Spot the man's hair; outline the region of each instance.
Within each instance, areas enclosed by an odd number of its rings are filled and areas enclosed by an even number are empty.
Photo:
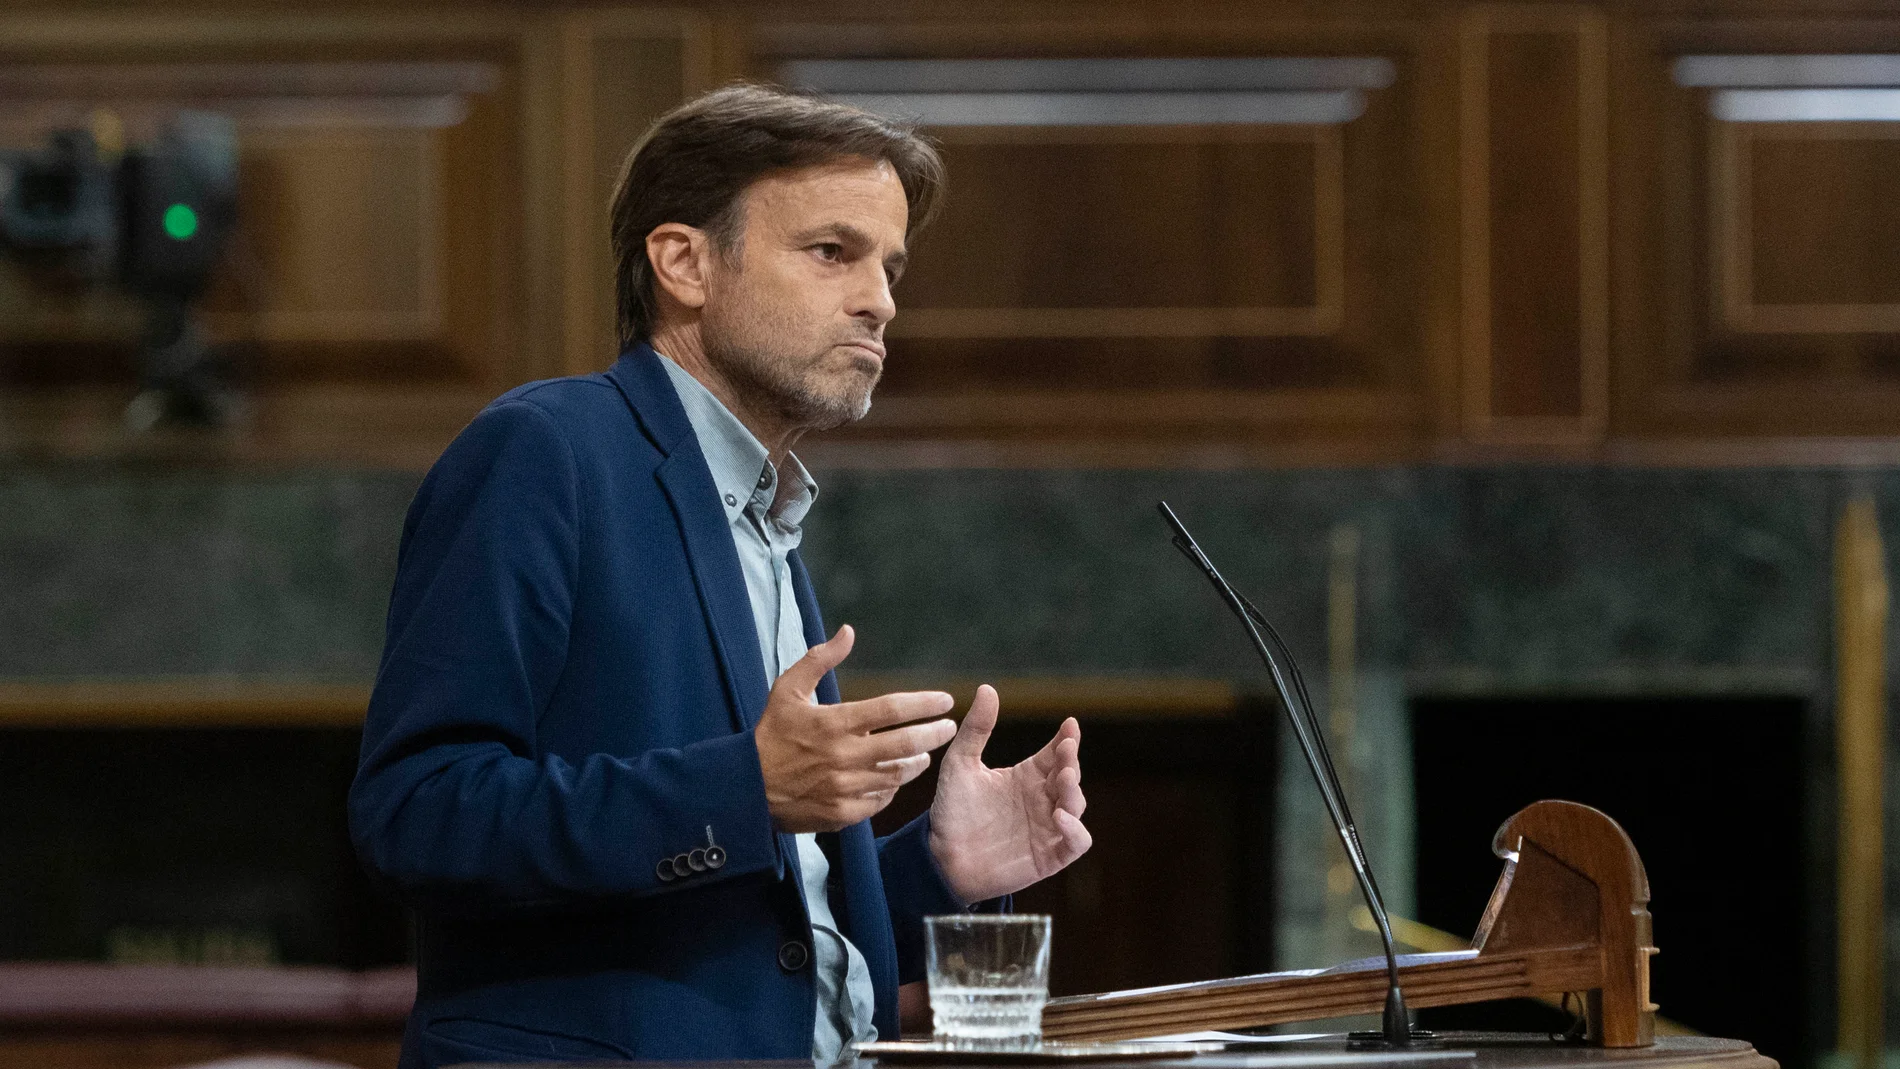
[[[933,144],[909,124],[892,121],[854,107],[767,86],[740,84],[709,92],[661,116],[634,147],[623,164],[611,204],[611,246],[615,261],[618,332],[622,346],[650,339],[658,310],[653,270],[645,247],[648,234],[663,223],[678,223],[707,231],[723,255],[735,249],[743,230],[743,195],[753,183],[770,174],[851,159],[888,161],[906,194],[910,232],[920,230],[934,214],[944,183],[944,166]]]

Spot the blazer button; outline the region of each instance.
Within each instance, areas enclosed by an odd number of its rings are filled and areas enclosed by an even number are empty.
[[[663,882],[670,882],[677,877],[671,858],[663,858],[656,865],[656,877]]]
[[[782,969],[788,972],[795,972],[803,968],[809,960],[809,950],[802,941],[794,940],[783,943],[778,951],[778,962]]]

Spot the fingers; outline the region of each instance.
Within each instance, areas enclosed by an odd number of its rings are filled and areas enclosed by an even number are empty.
[[[828,794],[837,799],[861,799],[892,793],[912,779],[926,767],[928,759],[926,754],[923,767],[917,767],[915,761],[893,762],[873,768],[842,770],[831,774],[826,784]]]
[[[809,700],[821,679],[846,659],[855,644],[855,630],[848,624],[840,627],[829,641],[809,648],[806,654],[781,674],[776,685],[790,685],[795,693]]]
[[[984,748],[997,722],[1000,709],[1000,700],[994,688],[987,684],[979,686],[970,708],[945,755],[946,761],[957,758],[980,762]]]
[[[1063,838],[1059,851],[1059,867],[1069,864],[1086,852],[1092,845],[1092,836],[1078,817],[1064,810],[1057,810],[1055,814],[1055,822]]]
[[[901,770],[901,779],[899,785],[907,784],[915,779],[928,769],[930,762],[930,756],[926,753],[900,759],[880,764],[880,768],[895,766]]]
[[[1030,759],[1036,769],[1045,775],[1051,775],[1065,763],[1061,755],[1063,745],[1065,741],[1070,743],[1068,762],[1073,763],[1078,752],[1081,733],[1079,723],[1074,717],[1067,717],[1049,742]]]
[[[946,715],[954,706],[954,701],[948,693],[929,691],[892,693],[871,699],[837,705],[832,715],[838,717],[849,732],[861,734],[917,720]]]
[[[1079,818],[1086,810],[1086,799],[1080,787],[1080,774],[1079,767],[1072,766],[1063,768],[1047,781],[1046,795],[1053,806]]]
[[[956,722],[946,719],[898,728],[863,738],[856,750],[855,757],[874,763],[878,763],[924,755],[950,741],[957,732]]]

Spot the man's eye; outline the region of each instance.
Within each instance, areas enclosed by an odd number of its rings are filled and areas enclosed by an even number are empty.
[[[822,243],[813,247],[814,251],[824,260],[836,260],[842,258],[843,250],[841,245],[837,243]]]

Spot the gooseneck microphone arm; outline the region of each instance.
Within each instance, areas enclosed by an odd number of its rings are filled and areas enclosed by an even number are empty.
[[[1248,614],[1264,631],[1287,669],[1304,710],[1323,767],[1345,817],[1345,828],[1359,848],[1361,858],[1368,857],[1333,762],[1324,732],[1317,727],[1317,719],[1312,711],[1312,702],[1301,672],[1286,643],[1271,623],[1244,594],[1234,591],[1235,595]],[[1365,878],[1371,885],[1373,893],[1383,910],[1383,897],[1368,863],[1365,869]]]
[[[1389,984],[1382,1019],[1382,1031],[1387,1044],[1404,1045],[1411,1043],[1410,1023],[1400,986],[1397,959],[1389,919],[1321,730],[1313,714],[1304,681],[1284,641],[1265,616],[1227,582],[1164,500],[1157,507],[1174,532],[1173,544],[1205,574],[1243,625],[1255,648],[1268,669],[1340,841],[1380,935],[1386,959]],[[1262,627],[1272,642],[1262,635]]]

